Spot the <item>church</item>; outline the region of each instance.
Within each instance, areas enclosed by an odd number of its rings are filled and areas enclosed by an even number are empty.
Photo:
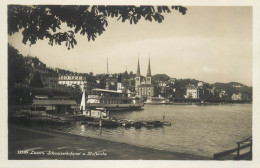
[[[154,96],[154,88],[152,84],[151,65],[150,67],[150,58],[149,58],[147,74],[146,73],[146,77],[141,76],[140,69],[139,59],[138,57],[138,62],[136,75],[135,80],[135,87],[136,95],[140,97],[150,97]]]

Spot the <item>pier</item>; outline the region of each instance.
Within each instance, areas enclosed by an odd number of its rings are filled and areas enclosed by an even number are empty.
[[[237,147],[232,149],[228,150],[218,153],[214,154],[214,159],[217,160],[252,160],[252,137],[250,137],[238,142],[237,143]]]

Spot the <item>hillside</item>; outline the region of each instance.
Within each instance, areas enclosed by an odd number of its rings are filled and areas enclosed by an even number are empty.
[[[233,93],[241,93],[247,95],[248,95],[249,100],[250,99],[252,99],[252,87],[247,86],[243,84],[236,82],[231,82],[227,83],[215,83],[210,86],[217,88],[215,89],[220,90],[225,90],[229,96],[230,97],[231,97]]]

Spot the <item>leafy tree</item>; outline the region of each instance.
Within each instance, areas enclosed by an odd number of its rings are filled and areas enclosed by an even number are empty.
[[[185,94],[186,94],[186,87],[184,86],[187,86],[182,83],[182,80],[176,80],[174,85],[175,91],[174,96],[173,94],[174,99],[183,99]]]
[[[32,58],[32,62],[33,62],[35,66],[38,66],[40,62],[40,61],[37,57],[33,57],[35,58]]]
[[[36,72],[33,77],[29,86],[32,87],[39,88],[43,88],[44,86],[42,83],[41,76],[40,78],[40,73],[38,72]]]
[[[127,71],[126,71],[120,75],[123,77],[121,78],[125,79],[129,79],[129,75]]]
[[[134,76],[133,71],[130,71],[129,76],[129,78],[134,78]]]
[[[97,73],[96,78],[100,80],[99,83],[97,87],[100,88],[105,89],[106,87],[106,81],[109,77],[109,75],[107,74],[98,74]]]
[[[19,83],[23,82],[23,80],[27,77],[29,73],[27,68],[26,67],[23,57],[21,54],[19,54],[18,50],[17,50],[8,44],[8,86],[11,87],[12,87],[16,84],[14,83]]]
[[[92,40],[94,41],[97,36],[103,33],[108,25],[108,17],[114,18],[114,17],[123,22],[128,21],[132,24],[137,24],[142,18],[147,21],[154,21],[161,23],[164,19],[163,13],[170,13],[172,8],[185,15],[187,8],[180,6],[174,6],[170,7],[164,6],[142,6],[138,7],[134,6],[80,6],[72,5],[74,6],[42,5],[29,6],[13,5],[8,5],[8,34],[11,35],[22,29],[23,38],[22,41],[25,45],[28,41],[32,44],[35,44],[39,40],[48,39],[50,45],[57,44],[61,45],[64,41],[68,49],[75,47],[73,46],[77,44],[75,37],[75,33],[80,33],[80,35],[87,36],[88,41]],[[65,23],[71,30],[60,32],[62,23]]]
[[[79,85],[75,85],[75,87],[73,87],[70,97],[71,98],[77,102],[78,103],[82,102],[81,101],[82,95],[82,90],[80,86]],[[85,94],[87,92],[85,89]]]
[[[167,81],[171,78],[167,75],[165,74],[155,74],[157,75],[153,75],[152,79],[155,81]]]

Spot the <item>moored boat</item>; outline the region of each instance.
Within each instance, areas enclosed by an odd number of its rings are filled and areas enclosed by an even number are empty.
[[[171,126],[171,122],[168,121],[164,121],[163,124],[165,126]]]
[[[98,107],[105,108],[110,111],[116,111],[133,110],[137,110],[144,106],[144,103],[137,97],[128,97],[124,94],[122,92],[114,91],[116,90],[98,89],[93,89],[90,95],[88,95],[88,99],[86,103],[86,107],[90,109],[93,109]]]
[[[159,96],[160,97],[151,97],[147,98],[147,100],[143,103],[148,104],[155,105],[168,104],[172,104],[172,102],[167,99],[164,98]]]

